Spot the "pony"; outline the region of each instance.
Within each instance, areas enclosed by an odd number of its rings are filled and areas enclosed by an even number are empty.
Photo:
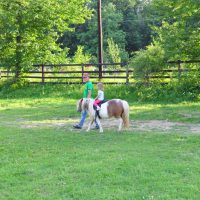
[[[95,119],[96,119],[97,122],[99,126],[100,133],[104,132],[100,122],[100,118],[112,118],[112,117],[121,119],[120,120],[119,127],[118,126],[118,131],[121,131],[123,125],[126,128],[130,127],[129,126],[129,105],[127,101],[119,99],[114,99],[107,101],[101,105],[101,109],[98,112],[100,113],[97,115],[96,111],[93,106],[94,102],[94,99],[90,99],[82,98],[77,103],[77,111],[81,112],[85,110],[88,112],[90,119],[89,125],[88,126],[87,131],[90,131],[92,125]]]

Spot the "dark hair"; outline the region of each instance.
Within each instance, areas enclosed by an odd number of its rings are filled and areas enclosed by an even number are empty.
[[[89,77],[89,73],[83,73],[83,76],[88,77]]]

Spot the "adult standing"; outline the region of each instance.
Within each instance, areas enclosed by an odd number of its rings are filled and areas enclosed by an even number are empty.
[[[89,99],[93,97],[94,89],[92,82],[89,79],[89,75],[88,73],[84,73],[83,76],[83,81],[85,84],[84,89],[83,98],[87,98]],[[80,122],[78,124],[74,125],[72,126],[77,129],[81,129],[84,123],[87,116],[87,111],[85,110],[86,111],[82,111],[81,116]],[[96,121],[95,120],[96,128],[97,129],[99,129],[99,127]]]

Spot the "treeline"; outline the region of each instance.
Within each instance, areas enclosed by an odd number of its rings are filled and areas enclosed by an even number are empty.
[[[14,71],[17,79],[24,72],[31,68],[32,64],[43,63],[80,63],[97,62],[98,43],[97,20],[97,0],[68,0],[64,1],[52,0],[0,0],[0,65],[8,68]],[[165,67],[168,60],[181,60],[200,59],[200,1],[196,0],[178,0],[174,1],[168,0],[102,0],[103,43],[104,49],[104,62],[130,62],[134,68],[135,72],[146,77],[149,73],[158,71]]]
[[[103,37],[104,62],[121,62],[128,61],[132,53],[141,49],[143,49],[152,41],[151,36],[151,26],[156,23],[154,16],[150,16],[151,10],[150,12],[149,1],[126,0],[122,1],[118,0],[102,0],[102,15]],[[94,0],[90,2],[89,6],[92,11],[93,16],[83,24],[74,26],[75,32],[73,33],[66,32],[60,40],[64,46],[70,47],[69,55],[74,56],[78,49],[82,48],[86,54],[90,56],[92,62],[97,62],[98,44],[98,33],[97,4],[98,0]]]

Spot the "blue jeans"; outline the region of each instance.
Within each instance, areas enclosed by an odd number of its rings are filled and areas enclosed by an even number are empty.
[[[87,116],[87,111],[83,111],[81,114],[81,118],[79,124],[77,124],[81,127],[82,127],[84,123]],[[96,127],[100,127],[99,126],[96,121],[95,119],[95,121]]]

